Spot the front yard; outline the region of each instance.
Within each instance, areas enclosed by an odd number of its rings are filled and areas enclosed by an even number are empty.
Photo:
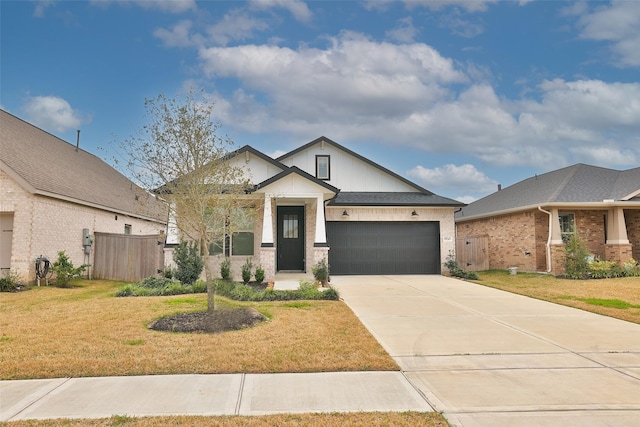
[[[640,277],[632,277],[609,279],[576,280],[556,278],[550,275],[531,273],[520,273],[511,276],[507,271],[496,270],[490,271],[478,272],[479,280],[473,280],[474,283],[528,296],[534,298],[552,302],[640,324]]]
[[[217,298],[227,308],[252,306],[271,320],[252,328],[218,334],[158,332],[148,329],[147,325],[154,319],[174,313],[206,310],[206,293],[161,297],[141,297],[117,298],[112,296],[123,283],[104,281],[81,281],[75,288],[38,287],[25,292],[0,293],[0,379],[13,379],[156,374],[203,373],[316,372],[329,371],[398,370],[397,365],[365,328],[346,305],[339,301],[301,301],[246,303]]]

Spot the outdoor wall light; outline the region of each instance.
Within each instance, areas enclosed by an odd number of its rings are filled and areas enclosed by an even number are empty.
[[[411,216],[415,217],[419,216],[417,212],[415,211],[417,210],[413,210],[413,213],[412,211]]]
[[[347,211],[348,210],[344,210],[342,214],[343,217],[348,217],[349,215]]]

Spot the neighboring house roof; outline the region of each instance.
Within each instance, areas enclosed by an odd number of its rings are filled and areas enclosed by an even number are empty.
[[[456,214],[456,221],[462,221],[480,217],[491,216],[519,210],[555,205],[592,205],[616,202],[631,202],[638,201],[637,197],[640,190],[640,168],[636,168],[622,171],[582,164],[577,164],[568,167],[529,178],[489,195],[470,204]]]
[[[340,192],[330,203],[330,205],[339,206],[465,206],[460,202],[433,194],[414,193],[404,192]]]
[[[99,158],[22,120],[3,110],[0,110],[0,168],[30,193],[54,198],[92,207],[141,218],[166,223],[167,211],[165,204],[146,192]]]
[[[428,190],[382,166],[362,156],[335,142],[328,138],[322,136],[296,149],[277,158],[276,160],[281,161],[298,153],[316,144],[324,142],[330,144],[354,157],[380,170],[385,173],[390,175],[397,179],[414,188],[419,192],[426,194],[433,195],[433,193]]]

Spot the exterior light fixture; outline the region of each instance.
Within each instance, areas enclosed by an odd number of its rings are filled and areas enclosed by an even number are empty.
[[[412,217],[416,217],[419,216],[417,212],[415,211],[417,210],[413,210],[411,214]]]
[[[344,210],[342,214],[343,217],[348,217],[349,215],[347,211],[348,210]]]

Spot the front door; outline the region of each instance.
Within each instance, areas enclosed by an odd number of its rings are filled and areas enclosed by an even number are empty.
[[[304,238],[305,234],[304,227],[304,217],[305,211],[304,206],[278,206],[277,211],[277,267],[278,271],[304,271],[304,262],[305,258],[304,243]]]

